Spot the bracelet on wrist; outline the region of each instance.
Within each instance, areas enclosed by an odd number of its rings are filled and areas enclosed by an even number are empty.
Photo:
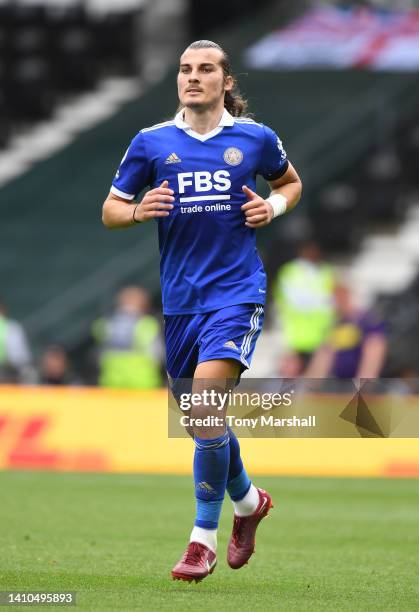
[[[135,216],[136,211],[140,203],[137,203],[134,208],[132,218],[133,222],[136,224],[142,223],[141,221],[136,219]]]

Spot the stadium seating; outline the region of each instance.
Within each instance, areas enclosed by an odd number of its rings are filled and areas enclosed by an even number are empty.
[[[0,139],[0,148],[6,146],[13,127],[49,117],[60,100],[65,96],[92,88],[101,77],[117,74],[135,74],[138,69],[138,51],[133,42],[140,15],[140,10],[128,10],[97,14],[88,12],[82,3],[49,5],[40,2],[35,5],[14,3],[0,4],[0,103],[2,128]]]
[[[378,295],[375,304],[375,310],[388,322],[389,338],[389,357],[384,375],[391,377],[402,377],[406,375],[416,376],[419,371],[419,354],[417,350],[419,339],[419,324],[417,315],[419,299],[419,274],[408,288],[396,294],[388,295]]]

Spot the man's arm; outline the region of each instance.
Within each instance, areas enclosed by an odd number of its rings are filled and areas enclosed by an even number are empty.
[[[363,346],[360,362],[358,366],[357,377],[360,378],[379,378],[387,353],[387,340],[384,334],[378,333],[371,333],[366,339]]]
[[[106,227],[111,229],[122,228],[126,228],[136,224],[148,221],[154,218],[168,216],[171,209],[173,209],[173,190],[168,188],[168,181],[163,181],[159,187],[149,191],[139,203],[134,203],[130,200],[122,198],[110,192],[103,205],[102,212],[102,221]]]
[[[253,228],[257,228],[262,227],[270,223],[274,217],[275,196],[279,196],[278,199],[284,209],[280,214],[287,212],[293,209],[300,199],[302,191],[302,183],[294,167],[289,163],[288,168],[284,175],[277,179],[269,182],[271,189],[269,199],[265,200],[252,191],[246,185],[242,188],[249,201],[241,207],[246,216],[246,226]],[[268,201],[273,197],[273,202]]]
[[[130,226],[134,225],[133,214],[135,205],[132,201],[124,199],[110,192],[102,207],[102,222],[109,229],[130,227]]]
[[[284,175],[274,181],[268,182],[272,190],[269,197],[276,195],[281,195],[287,199],[286,213],[294,208],[301,198],[302,188],[302,182],[297,172],[290,162],[288,168]]]
[[[308,379],[325,378],[330,375],[332,370],[335,354],[334,350],[329,345],[325,344],[318,349],[311,358],[307,367],[303,375],[303,377]]]

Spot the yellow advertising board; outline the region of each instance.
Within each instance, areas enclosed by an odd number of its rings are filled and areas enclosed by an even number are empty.
[[[193,453],[192,441],[188,438],[168,438],[167,391],[118,391],[93,388],[65,388],[0,386],[0,469],[47,469],[54,470],[165,473],[190,473]],[[250,474],[362,476],[419,476],[419,441],[415,439],[350,439],[316,438],[268,439],[242,438],[240,442],[243,456]]]

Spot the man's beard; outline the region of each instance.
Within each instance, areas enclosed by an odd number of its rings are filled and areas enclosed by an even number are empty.
[[[185,104],[183,105],[187,108],[194,110],[198,112],[203,112],[217,108],[218,104],[218,99],[217,101],[209,102],[196,102],[192,101]]]

